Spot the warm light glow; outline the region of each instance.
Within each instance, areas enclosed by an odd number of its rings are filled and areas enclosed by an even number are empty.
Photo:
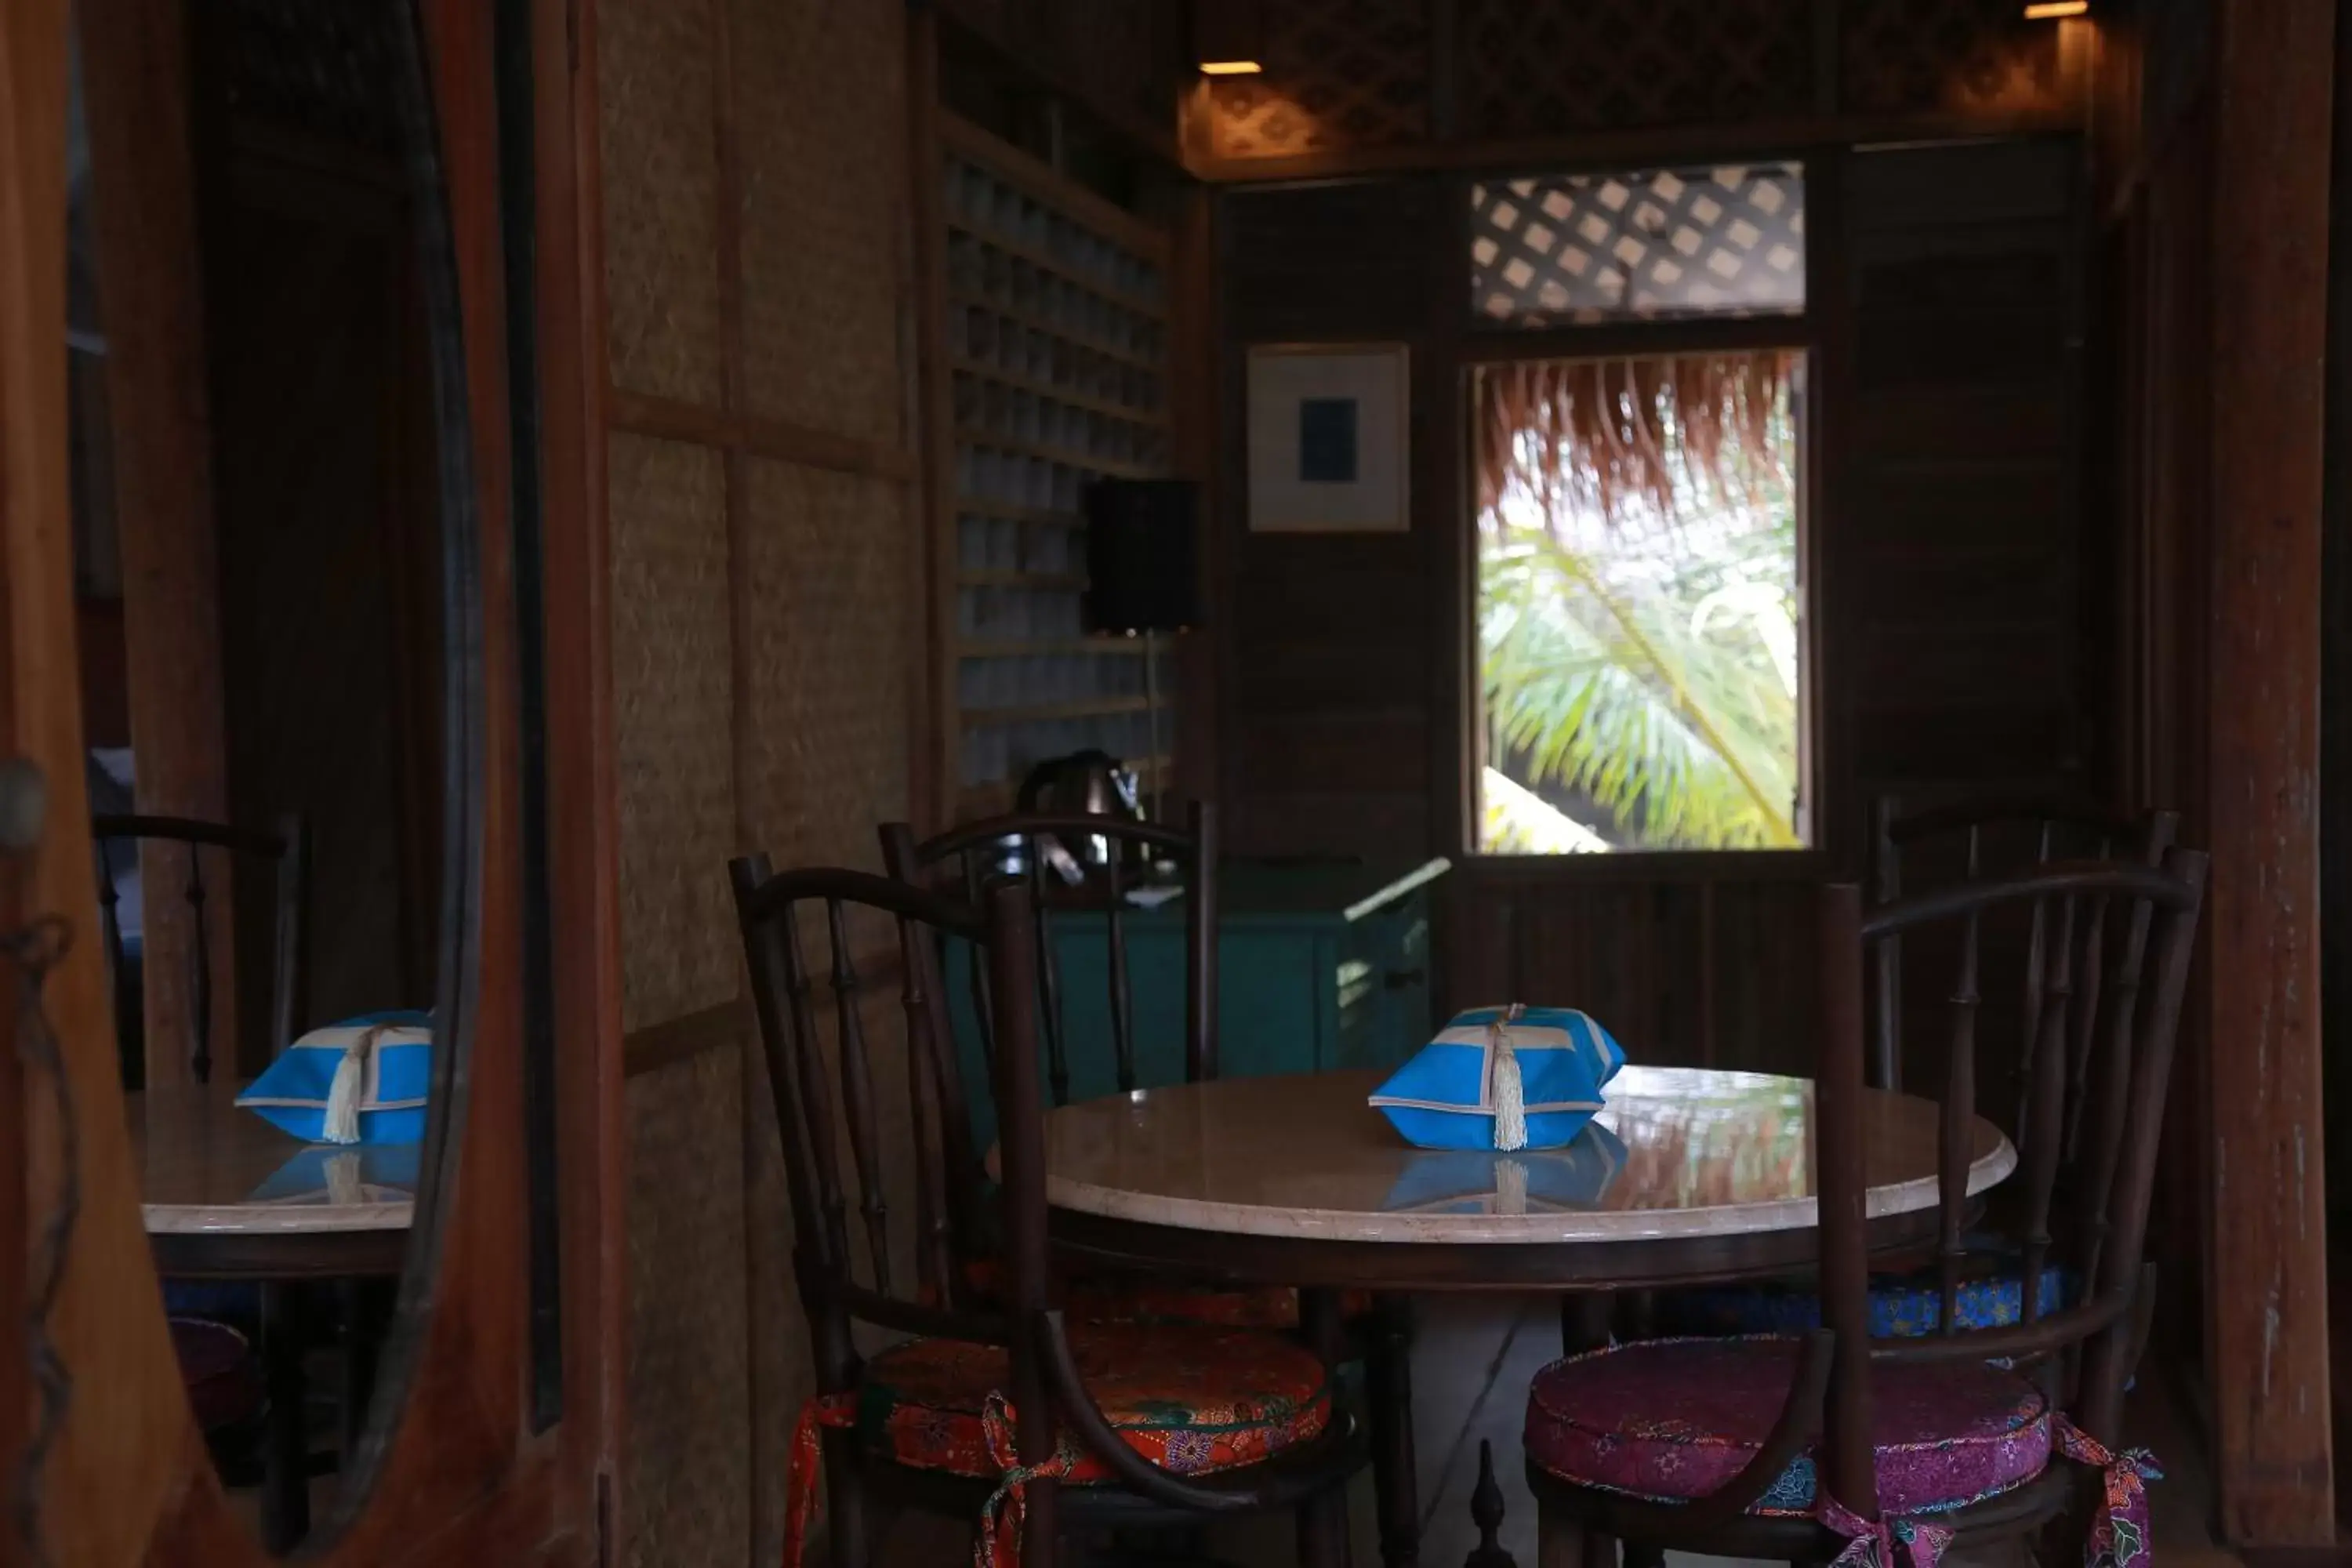
[[[2024,17],[2029,20],[2052,20],[2084,15],[2089,11],[2089,0],[2034,0],[2024,7]]]
[[[1263,73],[1263,66],[1256,60],[1227,60],[1203,61],[1199,68],[1203,74],[1213,76],[1228,76]]]

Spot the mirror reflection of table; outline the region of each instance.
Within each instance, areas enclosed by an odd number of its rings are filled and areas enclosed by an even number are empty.
[[[336,1147],[307,1144],[234,1103],[235,1089],[215,1087],[154,1089],[127,1096],[134,1153],[140,1163],[142,1215],[161,1274],[180,1279],[272,1280],[398,1275],[413,1216],[417,1145]]]
[[[251,1282],[259,1288],[260,1352],[270,1404],[263,1442],[262,1534],[272,1551],[288,1548],[309,1532],[310,1460],[304,1357],[312,1345],[302,1288],[331,1285],[338,1291],[344,1371],[341,1453],[353,1452],[364,1419],[390,1307],[391,1286],[402,1270],[411,1226],[420,1151],[418,1145],[337,1147],[305,1143],[235,1102],[234,1086],[155,1089],[125,1096],[134,1156],[139,1162],[142,1215],[159,1275],[168,1280]]]

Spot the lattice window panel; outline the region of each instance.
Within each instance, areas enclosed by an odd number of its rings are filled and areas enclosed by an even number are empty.
[[[1428,42],[1423,0],[1289,0],[1265,7],[1264,74],[1212,79],[1207,109],[1213,144],[1219,156],[1238,158],[1282,156],[1332,149],[1370,147],[1422,140],[1427,135]]]
[[[2025,19],[2018,0],[1842,0],[1843,63],[1842,104],[1860,112],[1899,113],[1940,110],[2020,111],[2063,107],[2064,89],[2060,68],[2058,26]]]
[[[1533,326],[1709,316],[1794,314],[1804,309],[1804,188],[1801,164],[1774,163],[1707,168],[1548,176],[1475,184],[1472,189],[1472,306],[1477,317],[1500,324]]]
[[[1577,0],[1573,3],[1532,4],[1528,0],[1462,0],[1459,20],[1465,131],[1475,136],[1534,135],[1587,129],[1717,122],[1805,112],[1812,97],[1811,7],[1793,0]]]

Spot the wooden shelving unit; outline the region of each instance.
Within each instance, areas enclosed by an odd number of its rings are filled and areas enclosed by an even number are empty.
[[[1173,672],[1162,649],[1160,756],[1153,758],[1142,643],[1085,635],[1084,489],[1097,478],[1153,478],[1170,473],[1168,235],[944,110],[934,118],[937,184],[932,192],[930,342],[925,389],[932,418],[940,751],[943,806],[957,819],[1011,808],[1019,781],[1037,761],[1094,747],[1128,761],[1148,789],[1171,772]]]

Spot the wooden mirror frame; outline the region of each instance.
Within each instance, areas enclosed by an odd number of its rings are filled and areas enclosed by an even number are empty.
[[[450,1183],[416,1239],[384,1387],[396,1404],[357,1460],[372,1485],[295,1554],[303,1562],[595,1563],[613,1547],[622,1297],[616,848],[605,609],[601,426],[586,366],[601,363],[596,214],[575,160],[595,135],[592,48],[566,0],[415,0],[425,41],[454,247],[472,450],[481,603],[478,1014]],[[0,1145],[24,1152],[0,1170],[0,1308],[31,1307],[47,1281],[43,1244],[72,1209],[47,1331],[65,1403],[31,1487],[37,1542],[0,1521],[0,1563],[242,1567],[268,1558],[225,1499],[182,1388],[141,1215],[98,945],[72,945],[41,995],[63,1072],[46,1071],[15,965],[0,965]],[[29,758],[47,780],[47,829],[28,854],[0,857],[0,932],[51,912],[95,932],[70,586],[64,322],[68,0],[14,0],[0,10],[0,758]],[[562,1419],[535,1419],[524,1048],[522,837],[509,344],[499,161],[500,44],[532,85],[526,113],[535,190],[530,315],[539,386],[537,478],[544,660],[547,1022],[561,1053],[552,1077]],[[27,1356],[0,1355],[0,1482],[13,1491],[36,1433]],[[181,0],[105,0],[110,13],[160,15]]]

